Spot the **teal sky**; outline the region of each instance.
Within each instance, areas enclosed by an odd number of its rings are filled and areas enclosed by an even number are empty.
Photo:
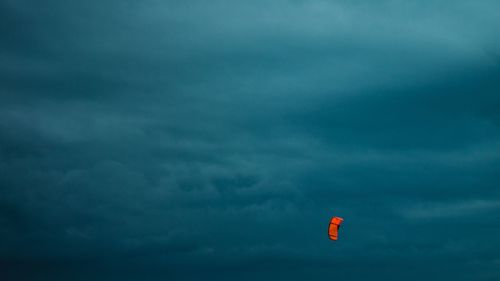
[[[244,1],[131,1],[3,0],[0,4],[0,279],[8,281],[117,280],[123,281],[192,280],[427,280],[500,281],[500,22],[498,1],[310,1],[306,0]],[[344,218],[338,242],[329,241],[326,228],[332,215]]]

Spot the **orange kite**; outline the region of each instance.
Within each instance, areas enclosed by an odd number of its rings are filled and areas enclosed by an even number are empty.
[[[340,226],[343,221],[343,219],[339,217],[333,217],[330,222],[328,231],[329,237],[332,240],[337,240],[338,238],[338,231]]]

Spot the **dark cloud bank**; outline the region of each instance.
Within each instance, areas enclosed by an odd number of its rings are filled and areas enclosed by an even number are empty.
[[[0,3],[0,280],[457,280],[500,280],[500,77],[499,2],[493,1],[38,1],[11,0]],[[338,243],[326,239],[327,222],[333,214],[346,218]]]

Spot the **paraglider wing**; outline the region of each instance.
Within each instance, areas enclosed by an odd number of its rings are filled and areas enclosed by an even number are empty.
[[[328,232],[330,240],[338,240],[338,231],[340,226],[343,221],[343,219],[339,217],[333,217],[330,221]]]

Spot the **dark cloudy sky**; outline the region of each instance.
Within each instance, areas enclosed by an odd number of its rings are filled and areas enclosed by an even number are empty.
[[[152,281],[163,280],[480,280],[500,280],[500,2],[492,1],[347,1],[305,0],[203,1],[47,0],[43,1],[2,0],[0,6],[0,280]],[[335,214],[345,219],[338,242],[329,241],[326,234],[329,218]]]

